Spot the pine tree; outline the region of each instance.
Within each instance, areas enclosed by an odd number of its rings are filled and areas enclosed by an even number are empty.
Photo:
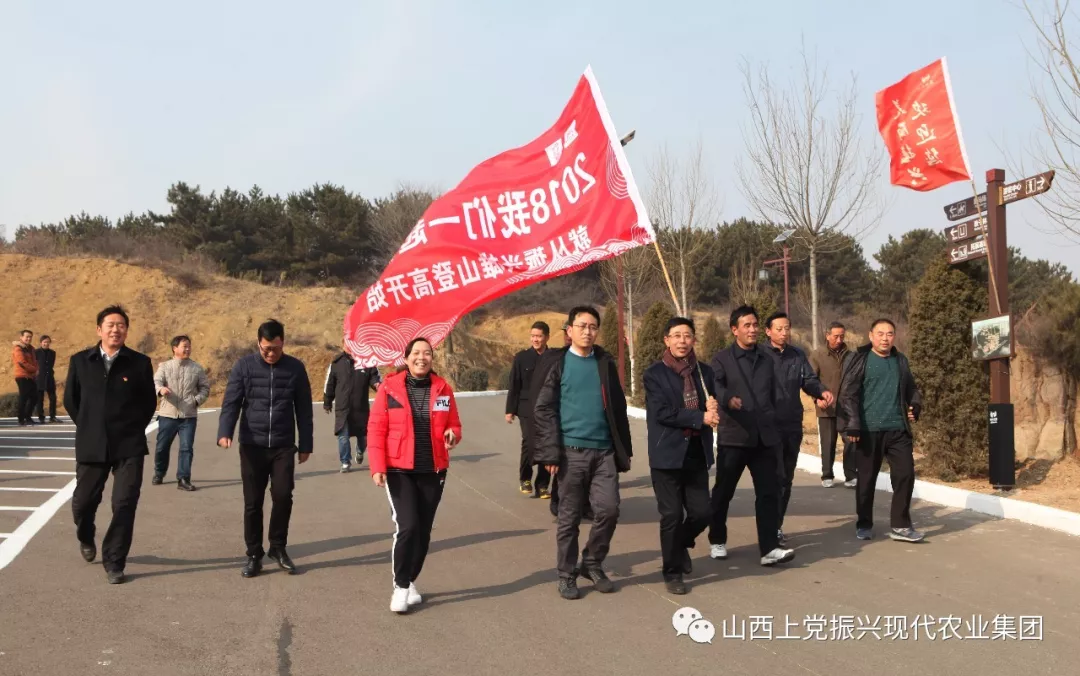
[[[728,339],[731,335],[730,330],[722,325],[711,313],[703,328],[699,333],[699,340],[696,354],[699,361],[708,363],[714,355],[723,349],[728,345]]]
[[[950,265],[945,257],[939,257],[929,265],[924,276],[914,290],[910,316],[910,360],[913,373],[922,395],[922,413],[920,422],[915,427],[920,448],[926,456],[927,469],[948,482],[962,477],[983,475],[988,469],[987,407],[989,399],[988,377],[982,364],[973,360],[971,352],[971,322],[984,316],[987,309],[986,289],[964,269]]]
[[[618,316],[617,307],[614,302],[609,302],[604,309],[598,343],[618,362]],[[624,349],[623,371],[628,377],[630,373],[630,357],[628,349]],[[628,382],[625,389],[629,390]]]
[[[641,320],[635,342],[635,363],[633,376],[637,385],[637,390],[635,400],[639,403],[644,401],[644,390],[642,382],[642,376],[645,369],[653,363],[662,357],[665,347],[663,339],[667,323],[674,315],[672,308],[669,304],[658,301],[652,305]]]

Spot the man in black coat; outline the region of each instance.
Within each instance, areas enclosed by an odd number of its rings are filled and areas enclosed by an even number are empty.
[[[712,559],[726,559],[727,528],[726,523],[728,508],[744,469],[749,468],[754,484],[757,532],[762,565],[769,566],[794,559],[794,551],[780,547],[778,539],[779,503],[779,465],[781,454],[781,440],[776,425],[776,384],[774,358],[758,341],[759,325],[756,309],[742,305],[731,313],[730,324],[735,340],[731,346],[717,353],[711,363],[715,378],[715,390],[721,412],[721,420],[718,430],[719,457],[712,499],[713,514],[709,534]]]
[[[593,307],[575,307],[569,314],[571,346],[557,350],[549,350],[541,359],[533,380],[534,447],[535,461],[544,465],[556,479],[559,489],[556,543],[557,549],[558,590],[563,599],[579,599],[577,577],[583,576],[591,580],[598,591],[609,594],[615,588],[602,569],[618,521],[620,501],[618,473],[630,471],[632,447],[625,395],[622,389],[615,360],[594,342],[599,333],[600,315]],[[580,523],[589,504],[594,509],[593,523],[578,566],[578,540]]]
[[[531,347],[516,354],[512,363],[505,412],[505,417],[508,424],[512,424],[515,416],[519,418],[522,438],[519,465],[519,488],[520,492],[531,497],[550,499],[551,495],[549,490],[550,474],[543,465],[538,465],[535,487],[532,482],[533,475],[532,428],[532,402],[530,393],[532,377],[542,355],[547,351],[550,329],[546,322],[538,321],[532,325],[530,332]]]
[[[368,392],[377,390],[381,378],[377,368],[356,368],[352,356],[344,349],[328,367],[323,394],[323,409],[328,414],[335,412],[335,423],[334,432],[338,439],[338,447],[342,473],[347,473],[351,468],[350,438],[356,437],[355,459],[358,466],[362,464],[367,442],[367,429],[370,406]]]
[[[776,364],[777,403],[776,420],[781,439],[779,518],[778,540],[781,545],[785,544],[783,525],[790,498],[803,436],[803,409],[800,394],[800,390],[814,399],[819,407],[824,408],[834,403],[834,395],[824,387],[803,351],[790,343],[791,325],[787,313],[777,311],[766,319],[765,328],[768,339],[768,350],[774,357]]]
[[[243,577],[254,577],[261,572],[263,556],[268,556],[291,574],[298,572],[286,551],[289,524],[292,512],[296,457],[301,464],[307,461],[313,449],[313,416],[311,388],[306,369],[301,361],[284,353],[284,326],[275,320],[268,320],[258,328],[258,352],[238,359],[230,374],[219,417],[218,446],[229,449],[238,419],[240,428],[239,451],[245,503],[244,524],[247,560],[242,570]],[[269,551],[263,549],[263,506],[268,482],[273,503],[269,525]]]
[[[55,367],[56,353],[51,348],[51,337],[43,334],[40,341],[40,347],[34,352],[38,366],[38,372],[36,377],[37,395],[36,413],[40,423],[45,423],[44,402],[47,393],[49,400],[49,418],[51,423],[57,423],[56,412],[56,396]]]
[[[860,348],[845,361],[839,403],[845,419],[845,436],[856,445],[857,484],[856,491],[857,514],[856,535],[859,540],[870,540],[873,535],[873,505],[877,478],[884,459],[888,457],[893,494],[891,504],[889,538],[905,542],[922,542],[925,536],[913,528],[910,507],[915,480],[913,449],[913,424],[920,419],[922,398],[906,356],[895,348],[896,325],[890,320],[883,318],[874,321],[869,334],[870,342]]]
[[[96,557],[95,518],[109,473],[113,473],[112,507],[113,517],[102,543],[102,561],[110,585],[125,582],[124,570],[132,539],[137,506],[140,496],[145,456],[149,453],[146,437],[147,428],[153,418],[157,403],[150,358],[125,346],[129,323],[125,310],[118,306],[111,306],[98,313],[97,320],[98,345],[71,356],[64,396],[64,405],[76,426],[76,485],[72,499],[72,510],[81,552],[87,563]]]
[[[652,483],[660,515],[660,536],[663,566],[662,572],[668,591],[674,594],[688,593],[682,576],[692,572],[690,551],[695,540],[709,525],[711,513],[708,472],[713,464],[713,427],[719,424],[718,404],[714,396],[714,373],[708,365],[698,363],[694,350],[696,330],[692,320],[676,316],[668,322],[664,339],[666,349],[661,359],[650,366],[642,373],[645,391],[648,433],[648,452]]]

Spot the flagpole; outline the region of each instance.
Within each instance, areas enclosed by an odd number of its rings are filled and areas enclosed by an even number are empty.
[[[677,312],[682,316],[686,316],[685,311],[681,308],[672,282],[670,278],[664,258],[658,244],[658,238],[654,238],[653,243],[657,255]],[[708,400],[713,398],[709,393],[700,367],[698,370],[699,377],[704,391]],[[716,439],[714,435],[714,447],[715,449]],[[715,430],[718,426],[712,426]]]
[[[978,219],[982,218],[978,203],[978,189],[970,167],[963,139],[959,117],[953,96],[947,63],[947,57],[942,56],[941,60],[944,83],[955,125],[957,138],[968,174],[974,197],[974,205]],[[991,206],[991,195],[988,187],[987,194],[986,211],[987,215],[984,220],[986,224],[984,235],[984,247],[986,251],[990,277],[991,290],[1000,307],[1000,294],[997,288],[996,279],[991,248],[989,228],[989,210]],[[996,206],[997,197],[995,194],[994,198]]]

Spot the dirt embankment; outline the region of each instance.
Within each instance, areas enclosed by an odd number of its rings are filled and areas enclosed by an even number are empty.
[[[341,346],[343,316],[355,299],[347,290],[314,288],[300,289],[279,288],[223,277],[204,279],[192,286],[189,280],[179,281],[159,270],[92,258],[42,258],[0,253],[0,339],[15,340],[23,327],[35,332],[35,347],[42,334],[49,334],[57,354],[58,395],[61,399],[70,354],[96,344],[95,321],[97,311],[115,302],[125,306],[131,318],[128,345],[151,356],[155,365],[171,357],[170,338],[181,333],[192,337],[194,359],[208,369],[212,385],[210,405],[219,404],[231,366],[240,355],[255,349],[257,325],[271,317],[283,322],[286,332],[286,351],[306,363],[315,398],[320,398],[327,366]],[[11,361],[6,352],[0,362],[0,394],[15,391]]]

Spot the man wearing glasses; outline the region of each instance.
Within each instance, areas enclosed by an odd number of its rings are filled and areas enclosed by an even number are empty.
[[[632,451],[626,403],[615,360],[594,343],[599,331],[600,317],[594,308],[582,306],[571,310],[568,320],[571,345],[557,350],[547,350],[537,366],[533,381],[533,414],[536,462],[545,466],[557,481],[559,492],[557,523],[557,548],[558,590],[563,599],[578,599],[577,576],[589,578],[598,592],[611,593],[615,588],[602,569],[618,521],[620,501],[618,473],[630,470]],[[579,525],[589,505],[593,511],[592,527],[578,565]]]
[[[242,572],[242,577],[249,578],[260,574],[264,554],[292,575],[297,569],[285,551],[293,503],[294,474],[296,455],[300,464],[307,461],[313,449],[313,414],[310,382],[303,362],[284,353],[284,327],[274,319],[262,324],[258,330],[258,354],[250,354],[238,360],[230,374],[221,409],[217,445],[229,449],[238,419],[240,424],[239,452],[245,504],[244,527],[247,560]],[[269,551],[263,552],[263,505],[268,482],[273,504],[269,524]]]

